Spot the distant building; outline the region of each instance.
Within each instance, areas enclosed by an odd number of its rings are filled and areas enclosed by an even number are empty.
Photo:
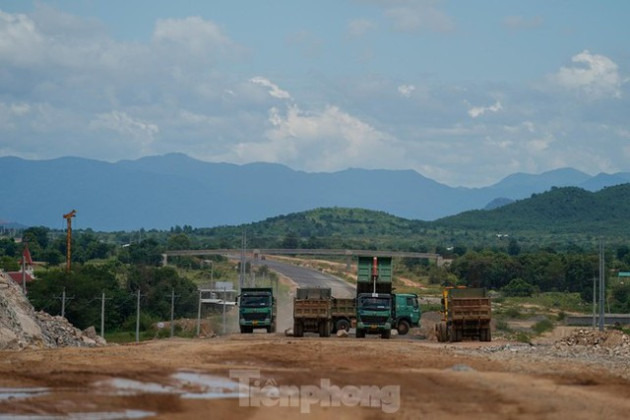
[[[34,270],[34,263],[28,248],[28,243],[24,247],[22,254],[22,257],[19,262],[21,267],[19,271],[14,271],[3,273],[4,275],[12,280],[21,287],[23,287],[23,281],[27,284],[31,282],[35,279]]]

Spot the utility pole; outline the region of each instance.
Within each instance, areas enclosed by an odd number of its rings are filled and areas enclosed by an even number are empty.
[[[174,302],[176,297],[179,297],[179,295],[175,295],[174,292],[174,288],[172,289],[171,298],[171,304],[170,323],[170,337],[172,338],[174,335]]]
[[[140,315],[140,299],[141,295],[140,290],[139,288],[137,291],[137,308],[136,327],[136,343],[140,342],[139,341],[139,335]]]
[[[75,298],[73,297],[66,297],[66,289],[64,286],[61,296],[57,296],[56,298],[61,300],[61,316],[65,318],[65,304],[66,300],[71,300]]]
[[[197,327],[197,337],[201,336],[200,335],[200,331],[201,315],[201,311],[202,299],[201,290],[199,290],[199,299],[198,308]]]
[[[604,257],[604,243],[600,239],[599,246],[599,330],[604,332],[604,306],[606,298],[606,273]]]
[[[226,297],[227,299],[226,288],[224,284],[223,291],[223,299],[222,318],[222,330],[224,336],[226,333]]]
[[[596,330],[596,277],[593,277],[593,288],[592,295],[593,293],[592,300],[592,328]]]
[[[105,294],[103,291],[102,295],[101,310],[101,319],[100,332],[101,338],[104,338],[104,326],[105,306]]]
[[[105,310],[105,301],[113,298],[106,298],[105,296],[105,292],[102,292],[101,301],[101,315],[100,334],[101,338],[104,338],[104,330]]]
[[[239,291],[243,288],[245,280],[245,258],[246,238],[246,234],[243,230],[242,237],[241,259],[239,282]]]

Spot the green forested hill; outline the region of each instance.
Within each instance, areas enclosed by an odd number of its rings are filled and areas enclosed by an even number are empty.
[[[416,248],[408,243],[408,238],[418,238],[430,223],[426,222],[410,220],[394,216],[384,212],[353,208],[335,208],[322,208],[269,218],[262,221],[245,225],[196,230],[201,234],[214,237],[231,238],[240,237],[242,232],[246,233],[249,246],[272,247],[306,247],[310,248],[331,247],[345,247],[352,248],[368,246],[374,247],[383,245],[387,242],[387,248],[392,248],[392,243],[400,241],[408,247]]]
[[[630,214],[630,184],[624,184],[592,193],[576,187],[553,188],[549,191],[495,209],[470,211],[431,222],[403,219],[386,213],[361,209],[335,208],[325,208],[279,216],[246,225],[197,230],[201,235],[231,241],[231,246],[239,246],[233,240],[240,237],[242,232],[247,232],[249,247],[306,247],[311,248],[330,247],[402,249],[423,251],[444,247],[463,246],[467,247],[506,246],[496,239],[500,237],[518,240],[524,246],[543,247],[551,245],[557,247],[594,245],[601,236],[620,243],[630,236],[630,225],[627,221]]]
[[[435,221],[435,225],[451,228],[519,232],[526,231],[530,232],[572,234],[609,235],[630,235],[630,226],[627,222],[630,214],[630,183],[607,188],[597,192],[590,192],[574,187],[556,188],[541,194],[535,194],[528,199],[521,200],[493,210],[470,211]]]

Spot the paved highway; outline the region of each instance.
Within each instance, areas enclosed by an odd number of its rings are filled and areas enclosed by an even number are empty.
[[[340,298],[350,298],[355,296],[355,286],[350,284],[339,278],[326,274],[314,269],[302,267],[282,262],[266,259],[253,262],[256,265],[267,265],[270,269],[279,273],[291,279],[301,287],[308,287],[331,288],[332,296]]]

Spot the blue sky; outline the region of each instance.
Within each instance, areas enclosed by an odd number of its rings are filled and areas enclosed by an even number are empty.
[[[590,173],[630,171],[630,95],[629,1],[488,1],[404,0],[234,1],[10,1],[0,0],[0,155],[44,160],[67,155],[110,161],[177,152],[205,161],[243,163],[259,161],[274,162],[309,172],[331,172],[349,168],[410,169],[451,186],[487,186],[515,172],[537,173],[568,166]]]

